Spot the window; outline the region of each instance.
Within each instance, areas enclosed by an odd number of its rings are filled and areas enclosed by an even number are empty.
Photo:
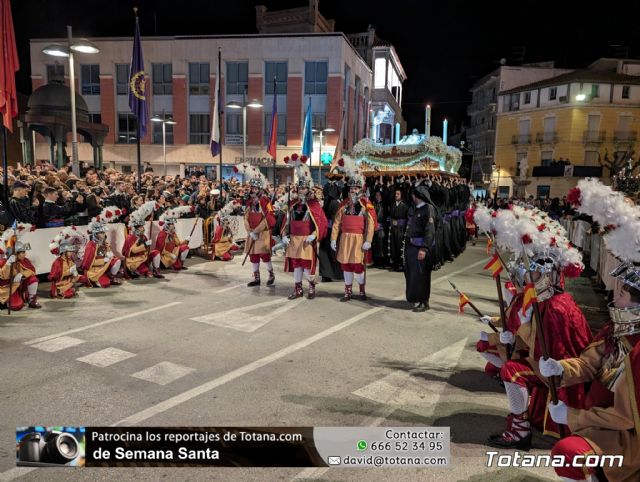
[[[551,163],[553,156],[553,151],[542,151],[541,154],[541,166],[549,166]]]
[[[64,79],[65,71],[63,64],[55,64],[46,66],[47,78],[47,82],[50,83],[55,82],[64,83]]]
[[[226,111],[224,116],[225,118],[226,135],[234,135],[241,136],[242,132],[242,115],[237,113],[233,113]],[[225,143],[230,143],[232,142],[225,141]],[[239,143],[242,143],[241,137]]]
[[[630,97],[630,86],[628,85],[626,85],[622,87],[622,99],[629,99]]]
[[[531,100],[531,92],[525,92],[524,95],[524,99],[523,104],[530,104]]]
[[[287,92],[287,62],[265,62],[265,94],[270,95],[274,94],[274,77],[276,82],[276,93],[280,95],[285,95]]]
[[[82,95],[100,95],[99,64],[92,64],[90,65],[81,65],[81,91]]]
[[[209,63],[189,63],[189,95],[208,95],[210,90],[209,69]]]
[[[210,114],[190,114],[190,144],[208,144],[210,141]]]
[[[537,198],[542,199],[548,199],[550,194],[550,185],[540,185],[538,186],[537,187]]]
[[[305,95],[314,94],[327,94],[328,62],[305,62],[305,89],[304,91]]]
[[[287,142],[286,129],[286,114],[282,114],[278,113],[277,136],[277,144],[286,146]],[[265,113],[264,130],[264,144],[265,146],[269,144],[271,127],[271,121],[272,113]]]
[[[158,144],[162,145],[162,122],[152,122],[153,126],[152,139],[153,144]],[[174,124],[165,124],[165,136],[167,145],[172,145],[174,142],[173,134],[173,130]],[[173,116],[169,113],[165,113],[165,118],[170,118]],[[162,117],[162,113],[158,116]]]
[[[99,113],[89,113],[89,122],[92,123],[101,123],[101,114]]]
[[[152,64],[152,79],[153,95],[172,95],[172,64]]]
[[[242,95],[248,90],[248,62],[227,62],[227,78],[226,85],[227,89],[226,94],[235,95]]]
[[[598,98],[599,96],[599,85],[597,84],[593,84],[591,87],[591,98]]]
[[[326,128],[326,113],[314,113],[316,112],[312,113],[312,128],[317,130],[321,130]]]
[[[136,123],[136,119],[135,115],[131,114],[118,114],[118,143],[131,144],[136,142],[137,130]]]
[[[116,91],[117,95],[128,95],[129,91],[129,72],[130,66],[127,64],[116,64]]]
[[[549,100],[556,100],[557,94],[557,87],[551,87],[549,90]]]

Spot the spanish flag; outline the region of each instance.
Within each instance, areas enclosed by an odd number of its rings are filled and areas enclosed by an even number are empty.
[[[460,313],[464,313],[464,307],[465,305],[470,303],[470,301],[468,297],[465,294],[461,293],[460,292],[459,301],[459,311]]]
[[[494,279],[497,278],[503,269],[502,263],[501,263],[498,255],[496,252],[489,262],[483,269],[490,270]]]
[[[492,238],[488,238],[487,243],[486,251],[487,255],[490,255],[491,253],[491,249],[493,245],[493,241]]]
[[[537,299],[535,287],[533,283],[528,283],[525,287],[524,295],[523,298],[522,313],[525,314],[529,307],[533,305],[533,303],[537,302]]]

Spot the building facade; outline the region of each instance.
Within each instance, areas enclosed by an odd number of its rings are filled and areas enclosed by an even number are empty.
[[[469,126],[466,130],[467,144],[473,155],[471,179],[476,186],[482,189],[488,189],[491,181],[492,167],[495,160],[497,108],[498,96],[500,92],[533,82],[556,76],[570,70],[562,69],[555,69],[553,61],[534,64],[528,64],[520,66],[509,66],[503,65],[474,83],[470,90],[472,94],[472,102],[467,109],[470,120]]]
[[[233,165],[242,162],[243,125],[241,112],[224,108],[229,101],[258,100],[262,108],[247,108],[247,162],[262,166],[265,174],[286,180],[291,174],[282,161],[285,156],[301,150],[304,118],[309,102],[312,108],[314,128],[319,131],[329,127],[335,131],[323,133],[321,162],[320,137],[315,135],[312,167],[330,162],[340,138],[346,150],[369,133],[367,112],[373,79],[371,69],[341,32],[322,32],[188,37],[142,37],[142,46],[148,78],[146,88],[149,117],[156,115],[171,117],[176,125],[166,125],[166,166],[168,174],[176,174],[194,165],[216,173],[220,159],[211,157],[209,144],[219,48],[222,54],[221,90],[224,113],[221,118],[223,175],[230,175]],[[136,121],[128,106],[128,82],[133,38],[93,38],[92,42],[101,50],[95,55],[75,54],[77,89],[86,102],[91,120],[110,126],[103,148],[103,164],[127,171],[136,169]],[[68,82],[67,62],[56,62],[41,51],[46,45],[62,39],[33,39],[30,46],[33,89],[57,80]],[[141,140],[142,162],[150,164],[157,173],[165,167],[161,123],[149,122],[147,134]],[[274,96],[276,96],[278,119],[278,157],[275,161],[266,152]],[[50,159],[51,140],[37,135],[35,150],[35,159]],[[93,164],[93,153],[90,144],[80,142],[79,159]]]
[[[502,91],[498,96],[497,107],[495,169],[492,180],[494,190],[504,197],[511,196],[561,197],[583,177],[610,177],[625,167],[631,159],[634,164],[638,159],[640,120],[640,62],[609,59],[601,59],[585,69],[571,71],[551,78]]]

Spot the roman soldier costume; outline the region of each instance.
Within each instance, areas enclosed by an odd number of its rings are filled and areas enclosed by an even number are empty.
[[[316,290],[315,274],[318,257],[318,245],[327,233],[327,221],[321,205],[312,195],[313,180],[306,162],[306,156],[299,157],[294,154],[291,161],[287,157],[284,162],[294,166],[297,182],[296,180],[297,199],[290,203],[287,212],[287,221],[282,227],[283,242],[286,246],[285,257],[285,272],[294,272],[294,290],[288,298],[292,300],[303,296],[302,280],[305,276],[309,284],[307,298],[311,299],[315,298]]]
[[[58,257],[55,260],[52,264],[48,278],[51,282],[50,293],[50,298],[71,298],[77,295],[76,283],[79,279],[79,275],[75,258],[77,250],[83,246],[86,242],[84,235],[75,227],[67,227],[56,236],[50,245],[50,252]]]
[[[122,251],[122,253],[125,258],[125,276],[134,279],[141,276],[146,277],[165,278],[160,272],[160,264],[161,260],[160,251],[156,249],[151,249],[152,244],[152,240],[146,236],[145,229],[148,218],[152,218],[156,205],[155,201],[148,201],[130,214],[129,221],[130,232],[126,238]]]
[[[5,306],[9,304],[12,310],[17,311],[23,308],[26,300],[29,307],[36,309],[41,308],[37,301],[38,280],[36,276],[36,269],[32,263],[26,256],[26,251],[31,249],[30,245],[20,240],[21,234],[30,230],[30,225],[18,224],[15,230],[10,228],[5,231],[1,239],[2,246],[0,250],[4,256],[0,261],[0,303]]]
[[[232,213],[241,203],[233,201],[224,206],[218,213],[215,218],[212,239],[212,260],[230,261],[233,257],[232,253],[238,249],[237,245],[233,241],[233,230],[231,225],[233,218]]]
[[[156,239],[155,249],[159,254],[162,267],[167,269],[171,268],[177,271],[187,269],[184,263],[189,253],[189,236],[182,241],[175,232],[175,224],[177,219],[181,216],[194,210],[193,206],[181,206],[164,212],[160,217],[160,224],[162,228]]]
[[[81,264],[82,274],[80,280],[88,287],[97,287],[106,288],[112,285],[118,285],[122,284],[116,278],[120,271],[121,265],[121,260],[117,258],[112,250],[111,245],[107,240],[107,228],[105,223],[99,220],[95,220],[90,223],[89,228],[90,239],[84,247],[84,253]]]
[[[276,222],[272,205],[265,191],[268,185],[267,179],[257,168],[244,164],[235,167],[237,172],[244,174],[250,188],[250,195],[245,204],[244,222],[246,231],[248,235],[245,242],[245,253],[249,258],[252,264],[253,280],[248,283],[249,287],[259,286],[261,282],[260,275],[260,261],[266,264],[269,275],[266,285],[270,286],[274,284],[275,280],[271,258],[271,250],[274,244],[271,232]]]
[[[348,197],[341,203],[335,216],[331,233],[331,247],[336,253],[336,259],[340,263],[344,274],[345,288],[341,301],[349,301],[352,297],[352,286],[354,277],[360,286],[359,298],[363,300],[367,299],[365,288],[365,264],[370,262],[371,257],[369,252],[377,223],[374,207],[367,197],[363,195],[364,178],[356,167],[353,159],[346,157],[338,160],[338,165],[349,178],[347,182],[350,192]]]

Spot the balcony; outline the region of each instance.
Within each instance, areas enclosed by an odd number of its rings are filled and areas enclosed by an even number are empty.
[[[615,131],[614,134],[614,139],[613,137],[614,142],[630,142],[632,143],[637,141],[637,131]]]
[[[586,144],[602,144],[605,140],[605,131],[594,130],[596,131],[583,131],[583,142]]]
[[[522,134],[520,135],[514,135],[513,134],[511,143],[514,145],[530,145],[532,141],[531,137],[533,137],[529,134]]]
[[[225,137],[225,144],[228,145],[242,145],[243,143],[243,135],[241,134],[226,134]]]
[[[539,166],[533,167],[532,173],[532,177],[561,177],[565,176],[570,177],[602,177],[603,169],[601,166],[595,166],[560,165],[556,166]]]
[[[557,131],[551,131],[549,132],[538,132],[536,135],[536,144],[554,144],[558,142],[558,138]]]

